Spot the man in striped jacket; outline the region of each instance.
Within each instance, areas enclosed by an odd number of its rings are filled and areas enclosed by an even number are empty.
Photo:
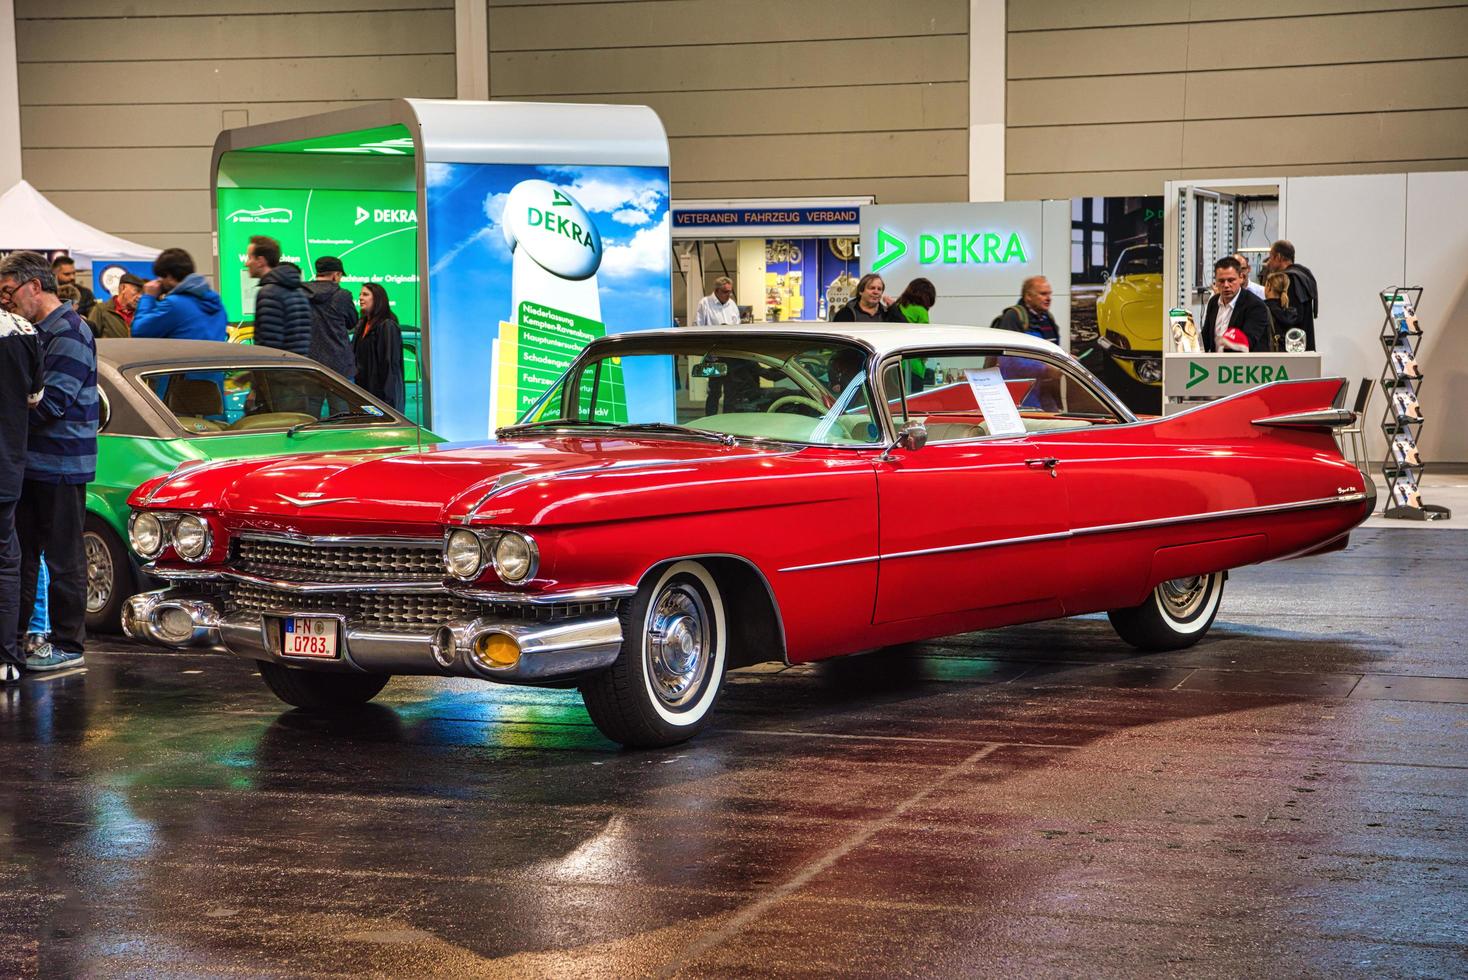
[[[34,605],[38,568],[43,555],[50,574],[51,643],[35,650],[25,661],[28,671],[46,671],[81,665],[84,647],[87,576],[83,542],[86,485],[95,475],[99,410],[95,346],[91,331],[69,302],[59,300],[51,267],[44,257],[34,252],[15,252],[0,261],[0,306],[29,320],[35,326],[43,352],[43,396],[30,413],[25,471],[15,515],[21,550],[21,609]]]

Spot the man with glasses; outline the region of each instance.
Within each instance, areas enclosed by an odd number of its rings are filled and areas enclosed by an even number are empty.
[[[85,634],[86,566],[83,544],[86,484],[95,476],[99,411],[95,346],[91,331],[73,308],[56,296],[57,285],[50,264],[40,254],[22,251],[0,259],[0,306],[32,322],[42,349],[43,398],[29,411],[28,446],[15,518],[21,553],[20,609],[33,607],[42,554],[50,574],[51,643],[39,647],[25,659],[29,671],[47,671],[82,665]]]

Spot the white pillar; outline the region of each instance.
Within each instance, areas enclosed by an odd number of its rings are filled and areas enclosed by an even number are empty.
[[[455,0],[456,95],[459,100],[489,100],[488,0]]]
[[[14,6],[13,0],[0,0],[0,133],[8,134],[8,138],[0,140],[0,192],[7,190],[20,180],[22,176],[17,54]]]
[[[969,201],[1001,201],[1005,199],[1005,140],[1007,75],[1006,0],[969,0]]]

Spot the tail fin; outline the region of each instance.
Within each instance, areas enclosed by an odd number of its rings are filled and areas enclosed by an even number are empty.
[[[1291,442],[1305,442],[1312,447],[1338,453],[1331,431],[1355,421],[1355,413],[1342,407],[1348,382],[1339,378],[1276,381],[1159,420],[1156,424],[1156,434],[1167,438],[1203,442],[1219,439],[1247,438],[1250,434],[1288,436]]]

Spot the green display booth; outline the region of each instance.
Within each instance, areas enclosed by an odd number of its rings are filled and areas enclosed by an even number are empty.
[[[319,256],[338,256],[346,271],[342,284],[355,299],[365,282],[381,284],[404,331],[408,413],[449,440],[481,439],[515,418],[547,389],[585,344],[604,333],[672,325],[668,144],[658,116],[649,107],[399,99],[294,119],[223,131],[215,142],[212,164],[215,272],[231,323],[251,323],[257,282],[243,268],[248,241],[254,234],[272,237],[309,280]]]

